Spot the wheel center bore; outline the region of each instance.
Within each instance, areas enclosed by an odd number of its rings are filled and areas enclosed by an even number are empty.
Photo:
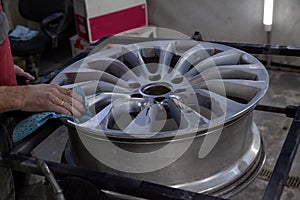
[[[153,96],[157,96],[164,95],[170,92],[171,90],[170,88],[162,83],[152,83],[154,84],[149,84],[143,87],[141,90],[144,94]]]

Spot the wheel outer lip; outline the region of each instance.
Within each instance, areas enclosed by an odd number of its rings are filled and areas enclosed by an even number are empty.
[[[199,180],[192,182],[182,184],[174,185],[172,187],[189,190],[195,192],[205,193],[226,198],[228,198],[236,194],[246,187],[260,172],[264,164],[266,158],[263,141],[258,130],[257,126],[253,122],[252,130],[254,137],[251,147],[234,165],[229,167],[225,170],[218,173],[208,178]],[[248,163],[247,168],[240,172],[238,168],[241,163],[247,161]],[[241,173],[236,173],[238,171]]]

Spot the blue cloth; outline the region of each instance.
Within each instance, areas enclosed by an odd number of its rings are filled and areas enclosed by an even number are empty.
[[[19,25],[17,25],[15,29],[9,34],[9,38],[12,40],[19,41],[27,41],[33,38],[38,35],[39,32],[34,30],[30,30],[29,28]]]
[[[77,87],[72,90],[76,92],[84,97],[85,106],[86,110],[86,113],[79,118],[63,114],[59,114],[54,112],[47,112],[39,113],[35,114],[20,122],[15,128],[13,132],[12,139],[15,144],[19,142],[28,136],[36,130],[45,123],[46,123],[48,119],[63,118],[65,118],[73,121],[77,123],[83,123],[90,119],[92,116],[92,114],[88,108],[88,103],[85,96],[84,92],[81,87]]]

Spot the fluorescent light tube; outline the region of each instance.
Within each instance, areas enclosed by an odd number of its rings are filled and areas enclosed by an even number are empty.
[[[263,22],[265,31],[271,31],[272,27],[273,19],[273,8],[274,0],[264,0],[264,9]]]

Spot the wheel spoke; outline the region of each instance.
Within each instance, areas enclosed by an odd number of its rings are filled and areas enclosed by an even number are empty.
[[[208,58],[213,54],[214,50],[215,49],[207,49],[199,48],[198,45],[195,47],[194,47],[186,52],[181,56],[179,61],[177,63],[174,68],[175,71],[180,73],[181,74],[185,74],[191,67],[191,66],[195,65],[204,60]]]
[[[173,101],[175,100],[169,99],[167,102],[169,108],[170,114],[175,121],[178,127],[180,127],[182,124],[182,116],[180,107]]]
[[[245,104],[249,103],[252,98],[261,90],[265,90],[267,86],[266,82],[264,81],[239,80],[223,79],[225,80],[210,80],[193,85],[194,90],[195,89],[205,89],[226,97],[232,99],[241,103]]]
[[[227,111],[223,113],[225,113],[230,116],[235,114],[239,112],[243,109],[247,107],[247,105],[243,104],[218,94],[207,90],[200,89],[195,91],[202,96],[205,96],[211,99],[212,105],[212,107],[217,107],[221,108]],[[213,108],[212,110],[214,110]]]
[[[128,84],[129,83],[125,81],[108,73],[100,71],[92,70],[88,71],[81,71],[76,73],[68,72],[63,74],[67,77],[66,78],[67,83],[76,83],[89,81],[94,80],[101,81],[117,85],[124,87],[129,88]]]
[[[92,62],[87,63],[86,69],[87,68],[105,72],[110,74],[127,81],[128,80],[133,80],[131,79],[137,80],[138,78],[132,71],[131,69],[122,62],[116,59],[108,58],[101,58],[103,59],[99,59]]]
[[[107,125],[107,129],[121,130],[121,131],[125,130],[127,126],[131,123],[138,113],[140,113],[143,108],[141,105],[144,101],[144,99],[134,98],[130,98],[132,99],[118,99],[113,102],[113,106],[111,111]]]
[[[107,92],[102,92],[104,93],[99,93],[87,96],[86,96],[89,107],[90,107],[99,102],[105,100],[107,103],[107,101],[112,102],[115,100],[123,98],[124,99],[130,99],[130,95],[121,93]]]
[[[124,130],[124,132],[128,134],[132,133],[137,134],[142,134],[149,133],[149,129],[150,119],[148,114],[149,110],[149,108],[145,108],[139,113],[138,114],[129,124]]]
[[[192,77],[201,72],[208,69],[209,68],[221,65],[234,65],[238,63],[242,54],[241,52],[234,50],[228,50],[214,55],[202,61],[189,71],[185,74],[183,75],[189,78],[190,77]]]
[[[133,49],[126,49],[124,48],[125,53],[121,56],[121,60],[129,66],[130,68],[138,77],[143,78],[147,77],[147,75],[149,72],[147,68],[140,52],[140,49],[136,46],[135,45],[131,48]]]
[[[188,80],[192,83],[198,83],[204,81],[215,79],[228,79],[249,80],[256,80],[263,70],[262,68],[256,67],[254,66],[256,65],[231,65],[227,66],[222,66],[214,67],[210,68],[191,78]]]
[[[104,120],[105,122],[107,118],[110,114],[112,108],[112,104],[111,103],[108,105],[94,116],[90,119],[84,123],[79,125],[81,126],[80,127],[90,128],[92,129],[96,129],[101,125],[99,124],[103,124]]]
[[[209,122],[210,124],[210,119],[209,119],[201,114],[200,110],[198,109],[193,108],[186,104],[178,100],[173,98],[174,103],[180,108],[180,116],[184,119],[180,120],[180,121],[186,124],[181,124],[182,127],[186,126],[187,127],[192,128],[196,128],[208,126]]]
[[[157,73],[161,75],[161,77],[165,77],[168,73],[171,65],[171,62],[175,55],[172,50],[173,49],[169,49],[165,50],[157,50],[157,54],[159,55],[159,61],[158,66]],[[168,48],[172,48],[171,44]]]

